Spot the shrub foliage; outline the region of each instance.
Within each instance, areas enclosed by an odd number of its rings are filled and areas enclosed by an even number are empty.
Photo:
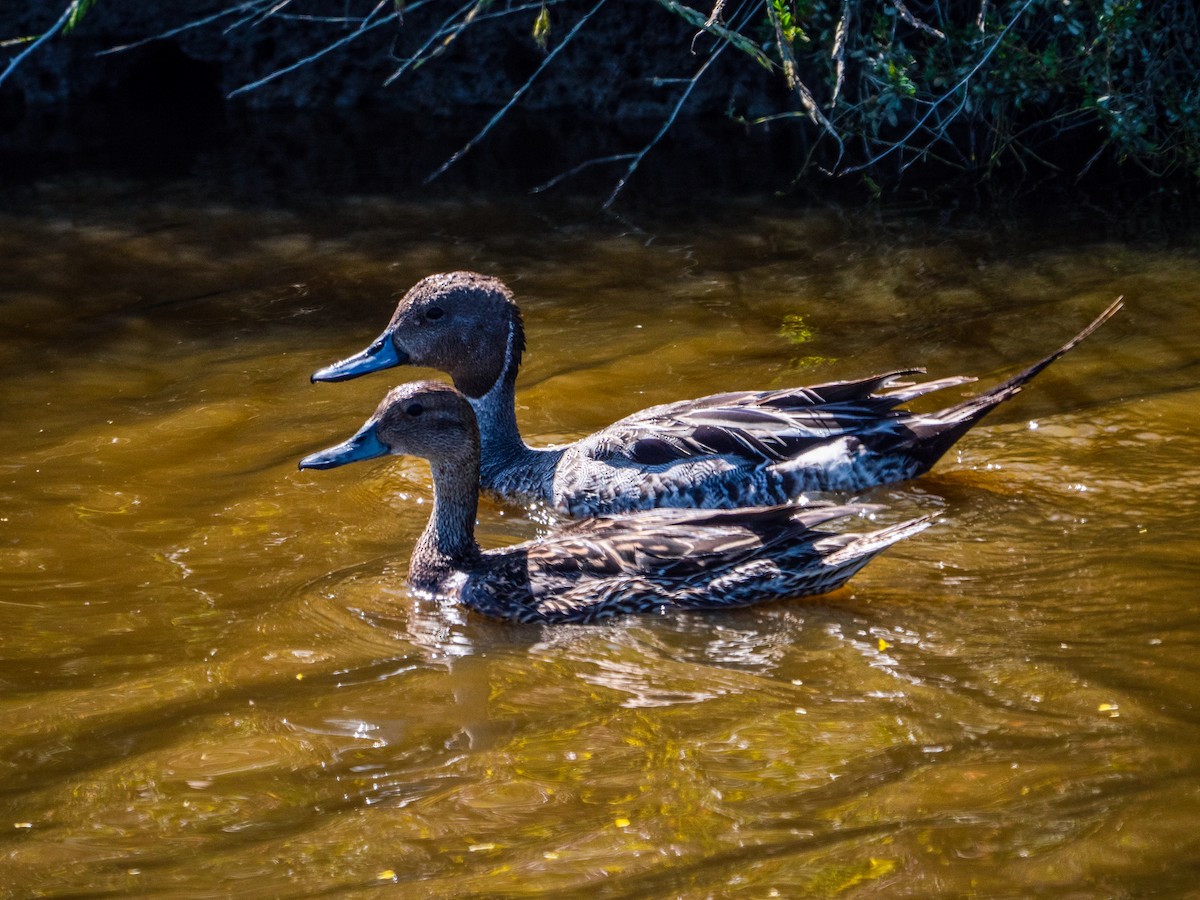
[[[733,105],[728,114],[755,127],[790,121],[809,135],[807,157],[795,161],[797,175],[861,173],[869,182],[892,181],[914,167],[940,172],[949,167],[979,178],[1034,169],[1083,174],[1098,160],[1128,164],[1155,175],[1200,176],[1200,24],[1195,3],[1177,0],[703,0],[694,7],[678,0],[613,0],[632,19],[657,3],[679,24],[675,45],[689,45],[695,61],[692,77],[666,79],[680,84],[678,101],[655,139],[640,151],[594,161],[630,163],[618,190],[665,130],[684,112],[695,84],[721,70],[710,63],[728,50],[747,65],[767,68],[787,91],[753,101],[754,115]],[[609,0],[471,0],[441,7],[416,55],[403,61],[385,85],[437,57],[463,33],[499,21],[524,23],[519,31],[545,55],[544,62],[477,137],[482,138],[561,55]],[[429,0],[346,0],[340,33],[327,47],[231,93],[250,92],[378,29],[423,27],[417,10],[438,12]],[[252,29],[267,19],[288,17],[300,28],[317,21],[294,0],[227,0],[213,15],[168,33],[197,28]],[[96,0],[69,0],[52,31],[1,43],[11,54],[0,80],[48,37],[71,34]]]
[[[929,160],[987,175],[1004,166],[1054,166],[1082,172],[1105,153],[1160,175],[1182,170],[1195,177],[1200,171],[1200,36],[1195,5],[1174,0],[928,0],[764,0],[762,14],[735,29],[747,43],[723,37],[727,2],[718,2],[703,26],[761,64],[763,54],[794,90],[795,109],[755,120],[760,123],[785,116],[805,116],[836,151],[810,158],[833,171],[900,171]],[[690,23],[696,20],[680,3],[658,0]]]

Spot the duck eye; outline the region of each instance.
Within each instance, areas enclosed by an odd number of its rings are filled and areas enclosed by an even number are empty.
[[[428,309],[425,314],[427,319],[432,320],[440,319],[444,315],[444,311],[439,307],[434,306]]]
[[[419,403],[415,402],[408,405],[405,409],[406,414],[412,416],[419,416],[424,411],[424,407]]]

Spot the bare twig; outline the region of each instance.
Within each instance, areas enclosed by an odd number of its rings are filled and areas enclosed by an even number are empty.
[[[917,29],[924,31],[941,40],[945,40],[945,34],[939,30],[928,25],[915,17],[909,10],[902,0],[892,0],[893,6],[897,11],[901,18]]]
[[[712,63],[729,44],[721,43],[697,71],[688,86],[682,93],[674,108],[657,133],[633,158],[626,170],[603,205],[603,209],[609,209],[630,178],[638,168],[642,160],[661,139],[674,123],[680,111],[698,82]]]
[[[490,19],[498,18],[534,9],[542,9],[560,2],[562,0],[539,0],[539,2],[508,6],[501,11],[489,13],[483,11],[482,5],[476,0],[470,0],[460,7],[433,30],[417,50],[401,61],[400,67],[384,80],[383,86],[389,86],[409,71],[440,55],[445,49],[468,25]],[[426,55],[426,51],[442,37],[446,38],[442,45],[433,52]],[[410,8],[415,8],[423,4],[419,3]]]
[[[727,0],[716,0],[711,13],[705,23],[705,27],[707,28],[717,24],[723,24],[722,13]]]
[[[431,57],[423,57],[424,52],[440,37],[448,33],[447,28],[449,24],[456,21],[460,15],[465,15],[476,0],[470,0],[450,16],[443,20],[442,25],[433,31],[422,45],[411,55],[402,61],[402,65],[383,82],[384,87],[388,86],[398,79],[410,69],[418,66]]]
[[[518,4],[507,3],[502,9],[489,12],[481,12],[476,18],[476,22],[502,18],[525,11],[540,10],[545,7],[550,7],[569,2],[569,0],[533,0],[533,2]]]
[[[715,56],[731,43],[722,40],[711,53],[709,58],[696,73],[689,77],[670,77],[654,76],[648,79],[653,86],[658,87],[674,84],[682,84],[686,87],[657,134],[638,152],[614,154],[586,161],[534,188],[530,193],[540,193],[593,166],[629,160],[630,164],[603,207],[611,213],[611,205],[640,164],[642,160],[661,139],[673,124],[691,92]],[[740,24],[744,26],[750,10],[758,9],[756,1],[744,0],[737,13],[748,12]],[[720,13],[724,6],[723,0],[714,9],[714,13]]]
[[[794,54],[790,42],[786,37],[780,17],[773,4],[769,3],[766,6],[769,18],[774,28],[784,73],[790,87],[797,95],[801,104],[811,120],[829,134],[839,148],[839,161],[844,151],[844,146],[841,138],[837,131],[821,110],[810,91],[799,76]]]
[[[228,34],[239,29],[248,24],[253,23],[258,19],[263,8],[269,4],[272,0],[258,0],[254,3],[246,5],[251,11],[240,19],[226,26],[223,34]]]
[[[209,24],[227,16],[234,15],[248,9],[261,6],[261,2],[246,2],[217,12],[211,15],[168,30],[159,34],[130,43],[116,46],[97,52],[97,56],[112,54],[129,51],[155,41],[166,39],[196,28]]]
[[[758,63],[769,70],[776,70],[777,64],[763,51],[760,46],[737,31],[726,27],[716,22],[710,23],[708,18],[698,11],[673,0],[657,0],[663,7],[696,27],[721,39],[722,43],[728,43],[755,59]]]
[[[62,31],[75,13],[79,6],[80,0],[71,0],[59,19],[48,29],[27,47],[10,60],[8,64],[0,75],[0,84],[2,84],[21,63],[44,43]]]
[[[258,24],[275,15],[295,0],[279,0],[274,6],[269,9],[263,11],[255,17],[253,22],[251,22],[251,27],[257,26]]]
[[[548,53],[536,70],[479,132],[424,180],[426,184],[436,179],[473,148],[503,117],[519,100],[537,78],[553,60],[571,41],[591,17],[597,13],[608,0],[598,0],[594,7],[583,15],[570,30],[559,45]]]
[[[849,0],[843,0],[842,13],[836,28],[834,44],[832,50],[831,57],[835,63],[835,84],[829,104],[830,109],[834,108],[844,83],[845,69],[845,45],[849,24],[851,9]]]
[[[592,159],[584,162],[531,189],[529,193],[541,193],[554,187],[571,177],[593,166],[632,159],[636,157],[634,153],[622,153]]]
[[[431,53],[419,61],[423,63],[444,53],[463,31],[473,23],[484,9],[490,4],[491,0],[474,0],[473,4],[468,4],[469,8],[459,21],[455,23],[453,27],[447,30],[444,25],[436,32],[436,36],[445,36],[439,45]],[[398,72],[385,81],[385,85],[390,84],[400,73]],[[428,47],[430,42],[426,42],[424,47]]]
[[[794,90],[801,83],[799,78],[794,54],[791,45],[791,41],[785,36],[781,19],[773,3],[768,2],[765,5],[768,16],[775,33],[781,63],[789,88]]]
[[[398,13],[394,11],[374,22],[370,20],[383,8],[392,4],[394,0],[381,0],[364,19],[356,30],[327,45],[320,50],[264,77],[235,89],[228,94],[229,98],[254,90],[279,77],[307,65],[338,48],[362,36],[365,32],[398,19]]]

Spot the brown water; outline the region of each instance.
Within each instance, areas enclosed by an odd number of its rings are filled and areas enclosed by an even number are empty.
[[[1194,890],[1200,853],[1200,616],[1196,606],[1200,432],[1200,252],[1015,226],[935,229],[898,217],[868,219],[750,204],[643,229],[562,209],[348,200],[316,210],[236,209],[179,192],[149,200],[136,189],[91,184],[46,190],[23,209],[0,214],[0,894],[7,896],[392,896],[837,897],[1181,896]],[[339,385],[310,385],[308,373],[374,338],[390,314],[393,294],[427,273],[466,266],[505,277],[523,302],[531,347],[519,385],[520,419],[531,442],[575,437],[644,405],[722,390],[846,378],[913,364],[997,380],[1059,344],[1121,293],[1129,308],[963,441],[930,477],[868,494],[896,517],[940,508],[939,525],[879,559],[838,594],[735,612],[627,619],[604,627],[513,628],[413,597],[402,583],[408,551],[429,510],[430,480],[422,462],[395,460],[301,474],[298,457],[349,435],[405,371]],[[479,528],[487,546],[533,536],[542,526],[521,510],[484,503]]]

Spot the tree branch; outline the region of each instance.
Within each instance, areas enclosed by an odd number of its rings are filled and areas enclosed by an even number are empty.
[[[11,60],[0,75],[0,84],[2,84],[21,63],[44,43],[64,29],[75,13],[79,6],[80,0],[71,0],[59,19],[48,29],[27,47]]]
[[[165,39],[195,28],[204,26],[230,15],[262,5],[260,0],[257,2],[245,2],[226,9],[221,10],[211,15],[168,30],[154,36],[126,44],[116,46],[97,52],[97,57],[131,50],[152,42]]]
[[[427,184],[436,179],[473,148],[503,117],[519,100],[527,91],[532,84],[554,59],[571,41],[591,17],[596,14],[608,0],[598,0],[595,6],[581,17],[566,35],[561,43],[552,50],[525,82],[477,134],[426,178],[423,183]]]
[[[398,19],[399,13],[394,11],[372,24],[370,20],[383,8],[391,4],[394,0],[380,0],[355,31],[331,43],[320,50],[262,78],[231,91],[227,96],[229,98],[252,91],[277,78],[312,62],[337,48],[355,40],[367,31]]]

